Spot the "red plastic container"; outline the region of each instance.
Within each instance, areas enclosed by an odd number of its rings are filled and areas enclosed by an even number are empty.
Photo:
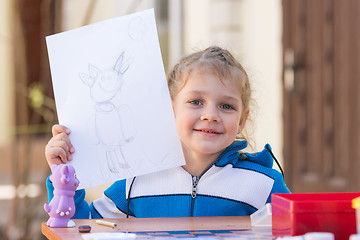
[[[336,240],[348,240],[350,235],[356,233],[356,222],[355,209],[352,208],[352,199],[360,196],[360,193],[294,193],[290,194],[272,194],[272,232],[275,237],[302,235],[308,232],[333,232]]]

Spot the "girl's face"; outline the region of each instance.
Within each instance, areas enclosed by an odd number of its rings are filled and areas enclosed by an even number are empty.
[[[178,93],[173,101],[173,106],[176,120],[177,130],[185,152],[192,154],[197,154],[217,157],[220,153],[234,141],[238,133],[240,133],[244,125],[245,121],[247,114],[243,114],[240,86],[230,79],[224,79],[220,80],[218,76],[209,72],[195,72],[191,73],[186,84]]]

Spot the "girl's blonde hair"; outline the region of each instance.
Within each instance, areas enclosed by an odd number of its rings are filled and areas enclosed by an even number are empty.
[[[249,108],[251,97],[251,90],[248,75],[243,67],[228,50],[222,48],[217,46],[212,46],[201,51],[196,52],[180,60],[168,73],[167,80],[171,98],[174,100],[179,91],[184,87],[192,71],[197,71],[206,70],[211,71],[219,77],[219,79],[231,79],[239,83],[241,87],[241,98],[243,106],[243,113],[249,110]]]

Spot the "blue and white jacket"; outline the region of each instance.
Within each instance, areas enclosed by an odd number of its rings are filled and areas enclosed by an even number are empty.
[[[117,181],[104,191],[104,197],[96,200],[88,206],[84,199],[84,190],[78,190],[75,196],[76,212],[74,218],[89,218],[89,210],[92,218],[115,218],[126,217],[128,211],[130,216],[143,218],[150,217],[231,216],[249,215],[271,201],[271,193],[290,193],[285,184],[282,174],[273,168],[273,158],[268,144],[263,151],[253,154],[238,152],[248,144],[244,141],[234,143],[224,150],[214,163],[198,177],[193,177],[181,167],[166,170],[150,174],[139,176],[134,179],[126,179]],[[48,178],[47,182],[49,197],[51,201],[53,188]]]

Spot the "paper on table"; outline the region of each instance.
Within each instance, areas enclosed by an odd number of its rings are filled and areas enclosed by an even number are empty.
[[[161,55],[153,9],[133,14],[108,20],[46,37],[55,98],[59,122],[71,129],[70,139],[76,150],[71,163],[75,168],[80,182],[79,188],[89,187],[121,179],[167,169],[185,164],[180,142],[176,132],[175,121],[168,90]]]
[[[83,234],[81,235],[84,240],[101,240],[126,239],[136,239],[136,234],[132,233],[116,232],[98,232],[100,233],[95,233]]]

